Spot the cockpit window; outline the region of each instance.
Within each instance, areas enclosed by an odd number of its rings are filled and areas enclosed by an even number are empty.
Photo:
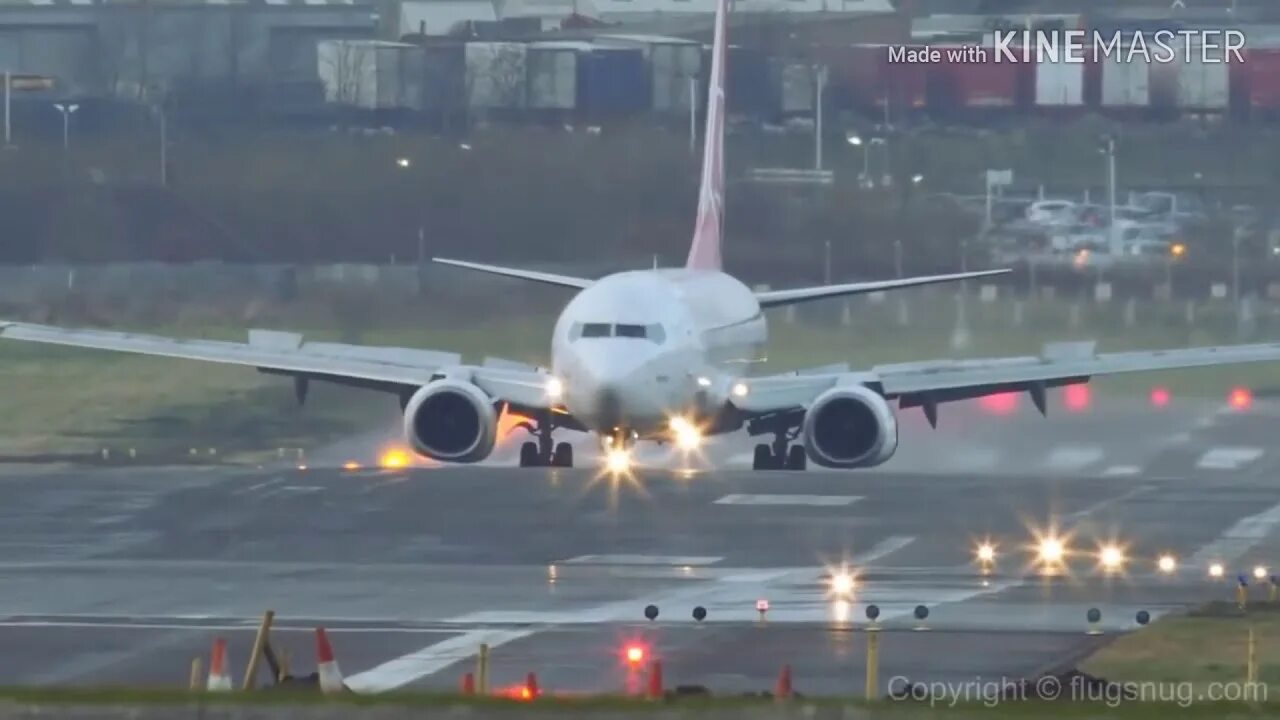
[[[647,324],[576,323],[570,328],[569,336],[572,341],[581,338],[601,338],[610,337],[646,339],[658,344],[664,343],[666,335],[663,327],[659,324]]]

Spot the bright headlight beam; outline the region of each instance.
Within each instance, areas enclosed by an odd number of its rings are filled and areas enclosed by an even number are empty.
[[[552,377],[547,380],[545,387],[545,392],[549,399],[559,399],[563,393],[563,382],[558,378]]]
[[[978,546],[976,553],[977,558],[980,562],[987,563],[993,562],[995,558],[995,548],[989,543],[983,543]]]
[[[1215,562],[1209,566],[1208,571],[1209,575],[1214,578],[1220,578],[1224,576],[1225,569],[1223,565]]]
[[[610,448],[606,454],[606,467],[609,472],[615,474],[622,474],[629,471],[631,462],[630,454],[627,450],[618,448]]]
[[[1158,567],[1160,571],[1167,574],[1175,571],[1177,566],[1176,559],[1171,555],[1162,555],[1158,561]]]
[[[839,571],[832,575],[830,585],[832,593],[839,596],[846,596],[852,594],[855,586],[853,575],[846,571]]]
[[[697,450],[702,444],[702,433],[691,421],[679,416],[671,417],[670,424],[676,445],[680,450],[687,451]]]

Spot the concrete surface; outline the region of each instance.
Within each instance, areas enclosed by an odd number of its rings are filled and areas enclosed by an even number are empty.
[[[1280,424],[1277,408],[1261,401],[1248,412],[1107,410],[1027,421],[1026,414],[988,418],[973,407],[942,415],[956,433],[923,438],[904,427],[904,458],[892,468],[862,472],[764,472],[642,469],[625,482],[612,482],[585,468],[566,471],[486,467],[351,471],[322,467],[313,453],[309,469],[13,469],[0,480],[0,684],[77,685],[115,684],[184,685],[192,657],[205,656],[214,636],[227,637],[238,683],[260,612],[271,607],[279,617],[277,640],[301,673],[314,669],[313,626],[327,626],[351,686],[363,691],[455,687],[482,642],[492,646],[494,686],[509,686],[535,670],[544,689],[565,692],[637,689],[644,681],[620,656],[630,643],[663,660],[668,684],[701,684],[723,693],[770,689],[782,664],[791,664],[797,689],[812,694],[861,693],[865,658],[865,607],[875,603],[882,611],[882,679],[955,682],[1025,676],[1072,662],[1107,637],[1086,635],[1086,609],[1098,607],[1106,634],[1132,629],[1138,609],[1156,616],[1212,597],[1231,598],[1230,584],[1206,579],[1208,562],[1225,561],[1231,571],[1280,560],[1262,555],[1265,539],[1280,523],[1280,492],[1272,479],[1277,459],[1270,444]],[[1024,464],[1000,460],[1002,473],[947,468],[949,450],[970,438],[1031,459]],[[1077,550],[1062,578],[1037,575],[1029,547],[1035,533],[1053,527]],[[843,603],[827,597],[826,568],[844,561],[860,574],[856,595]],[[1099,571],[1092,551],[1112,539],[1126,544],[1131,562],[1120,576]],[[1052,470],[1034,462],[1083,444],[1097,447],[1086,464]],[[1001,557],[988,575],[974,567],[971,548],[982,538],[996,543]],[[1155,558],[1166,551],[1183,563],[1170,578],[1155,572]],[[749,444],[736,438],[707,452],[728,461]],[[924,630],[916,630],[912,610],[919,604],[931,610]],[[1004,424],[1003,438],[972,420]],[[656,623],[642,616],[650,602],[661,609]],[[755,609],[761,598],[771,605],[763,624]],[[709,613],[699,624],[690,615],[697,605]]]

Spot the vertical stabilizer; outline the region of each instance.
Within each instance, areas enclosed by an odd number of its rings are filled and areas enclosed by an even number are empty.
[[[724,83],[726,59],[726,29],[729,0],[717,0],[711,66],[709,75],[703,161],[697,214],[692,243],[686,267],[699,270],[721,270],[721,244],[723,225],[724,157],[724,122],[725,100]]]

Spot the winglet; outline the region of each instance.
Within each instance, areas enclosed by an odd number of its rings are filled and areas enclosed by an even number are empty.
[[[686,265],[687,269],[719,271],[722,267],[721,246],[723,229],[725,73],[727,40],[725,35],[729,0],[717,0],[711,66],[709,76],[701,179],[695,229]]]

